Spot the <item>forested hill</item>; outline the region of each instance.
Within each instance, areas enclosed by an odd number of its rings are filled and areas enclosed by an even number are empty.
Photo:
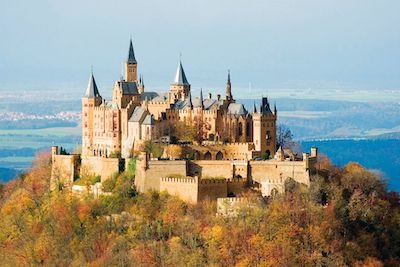
[[[89,196],[78,198],[66,190],[49,192],[50,159],[43,155],[36,159],[32,168],[27,174],[9,182],[1,189],[0,206],[0,263],[5,266],[172,266],[358,266],[400,266],[400,211],[399,194],[388,191],[378,175],[352,163],[343,168],[334,168],[328,159],[321,157],[318,163],[320,176],[313,176],[310,189],[294,183],[286,183],[286,193],[275,198],[255,201],[251,192],[247,196],[253,205],[244,205],[235,217],[216,216],[216,207],[214,202],[204,202],[197,205],[190,205],[164,193],[138,194],[132,184],[134,178],[130,172],[114,177],[106,186],[114,194],[95,199]]]

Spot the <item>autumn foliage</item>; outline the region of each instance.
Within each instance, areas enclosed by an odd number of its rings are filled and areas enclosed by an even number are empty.
[[[113,195],[95,199],[90,196],[76,197],[67,190],[50,192],[49,187],[50,162],[48,156],[42,155],[37,160],[31,170],[17,179],[10,182],[3,187],[0,200],[0,265],[12,266],[181,266],[400,266],[400,207],[398,194],[387,191],[386,186],[378,174],[369,171],[354,162],[342,169],[334,167],[324,158],[323,166],[329,166],[329,172],[313,176],[310,188],[292,185],[284,194],[240,210],[237,217],[216,216],[216,203],[208,201],[195,205],[190,205],[168,194],[151,192],[142,195],[132,191],[132,181],[125,175],[116,176],[113,186]]]

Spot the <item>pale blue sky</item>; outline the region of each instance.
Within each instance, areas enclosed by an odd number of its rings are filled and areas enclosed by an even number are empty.
[[[91,65],[94,65],[95,76],[102,90],[107,90],[114,80],[120,77],[122,63],[127,57],[129,36],[132,35],[140,72],[144,75],[147,86],[165,88],[172,82],[180,51],[189,82],[195,87],[224,87],[227,68],[231,69],[234,87],[247,87],[250,81],[254,87],[267,88],[333,88],[400,89],[400,0],[376,0],[218,0],[187,1],[181,0],[160,1],[148,0],[139,1],[71,0],[66,1],[42,0],[0,0],[0,90],[6,88],[67,88],[86,86]]]

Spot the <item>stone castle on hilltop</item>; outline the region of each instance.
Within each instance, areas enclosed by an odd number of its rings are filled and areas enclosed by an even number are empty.
[[[107,157],[116,152],[121,153],[122,157],[131,157],[136,150],[147,140],[159,140],[166,137],[171,137],[174,133],[177,123],[193,126],[196,130],[196,141],[200,142],[207,141],[215,143],[252,143],[251,151],[259,155],[274,156],[276,148],[276,127],[277,111],[272,112],[267,98],[263,98],[258,110],[255,104],[252,112],[248,112],[243,104],[237,103],[233,97],[230,76],[228,72],[225,96],[218,95],[214,99],[210,93],[205,99],[201,90],[199,97],[193,97],[190,85],[180,60],[178,64],[175,77],[168,91],[163,93],[145,91],[144,83],[142,78],[138,79],[138,67],[131,40],[128,57],[125,63],[125,78],[115,82],[112,91],[112,100],[107,102],[101,96],[92,73],[86,92],[82,100],[82,156],[103,156]],[[198,158],[212,159],[208,154],[203,156],[198,150]],[[224,155],[219,155],[222,159]]]
[[[125,76],[113,84],[111,101],[106,101],[100,94],[93,73],[90,77],[86,92],[82,99],[82,153],[74,155],[61,155],[57,147],[53,147],[52,154],[53,163],[52,184],[61,183],[70,187],[82,174],[82,170],[101,176],[101,181],[108,179],[115,173],[121,172],[132,158],[136,159],[135,185],[139,191],[143,192],[148,190],[167,191],[191,202],[197,202],[207,198],[219,198],[239,195],[250,188],[261,190],[263,195],[269,195],[283,191],[285,181],[290,178],[305,185],[309,185],[309,173],[317,156],[317,150],[313,149],[310,156],[304,152],[302,160],[287,156],[281,148],[277,149],[276,127],[277,115],[276,105],[272,110],[267,98],[263,97],[258,105],[254,104],[253,110],[250,112],[233,98],[230,73],[228,72],[225,95],[213,98],[211,92],[205,98],[201,89],[199,96],[194,97],[181,61],[178,62],[175,78],[166,92],[146,92],[142,75],[138,80],[138,66],[131,39],[127,59],[125,63]],[[163,152],[159,156],[151,149],[156,144]]]

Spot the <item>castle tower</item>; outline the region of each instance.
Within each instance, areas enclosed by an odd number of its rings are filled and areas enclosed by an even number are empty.
[[[180,99],[185,98],[189,96],[190,89],[190,85],[187,80],[181,61],[179,61],[177,68],[175,77],[174,81],[170,86],[170,90],[173,95],[175,99]]]
[[[88,84],[86,92],[82,99],[82,155],[91,155],[92,148],[93,142],[93,112],[95,107],[100,106],[102,102],[102,98],[99,93],[95,80],[93,73],[91,73]]]
[[[262,156],[272,157],[275,155],[276,147],[276,115],[271,111],[269,103],[267,98],[263,97],[259,112],[258,113],[255,107],[252,115],[253,119],[253,142],[255,146],[255,150],[260,152]]]
[[[129,52],[127,61],[125,63],[125,80],[128,82],[133,82],[137,81],[137,62],[135,58],[132,41],[132,39],[130,39],[130,41]]]
[[[232,101],[233,99],[232,95],[231,86],[230,72],[228,69],[228,75],[226,89],[226,100],[228,101]]]
[[[139,79],[138,89],[138,93],[141,94],[144,92],[145,85],[144,84],[143,76],[141,75]]]

